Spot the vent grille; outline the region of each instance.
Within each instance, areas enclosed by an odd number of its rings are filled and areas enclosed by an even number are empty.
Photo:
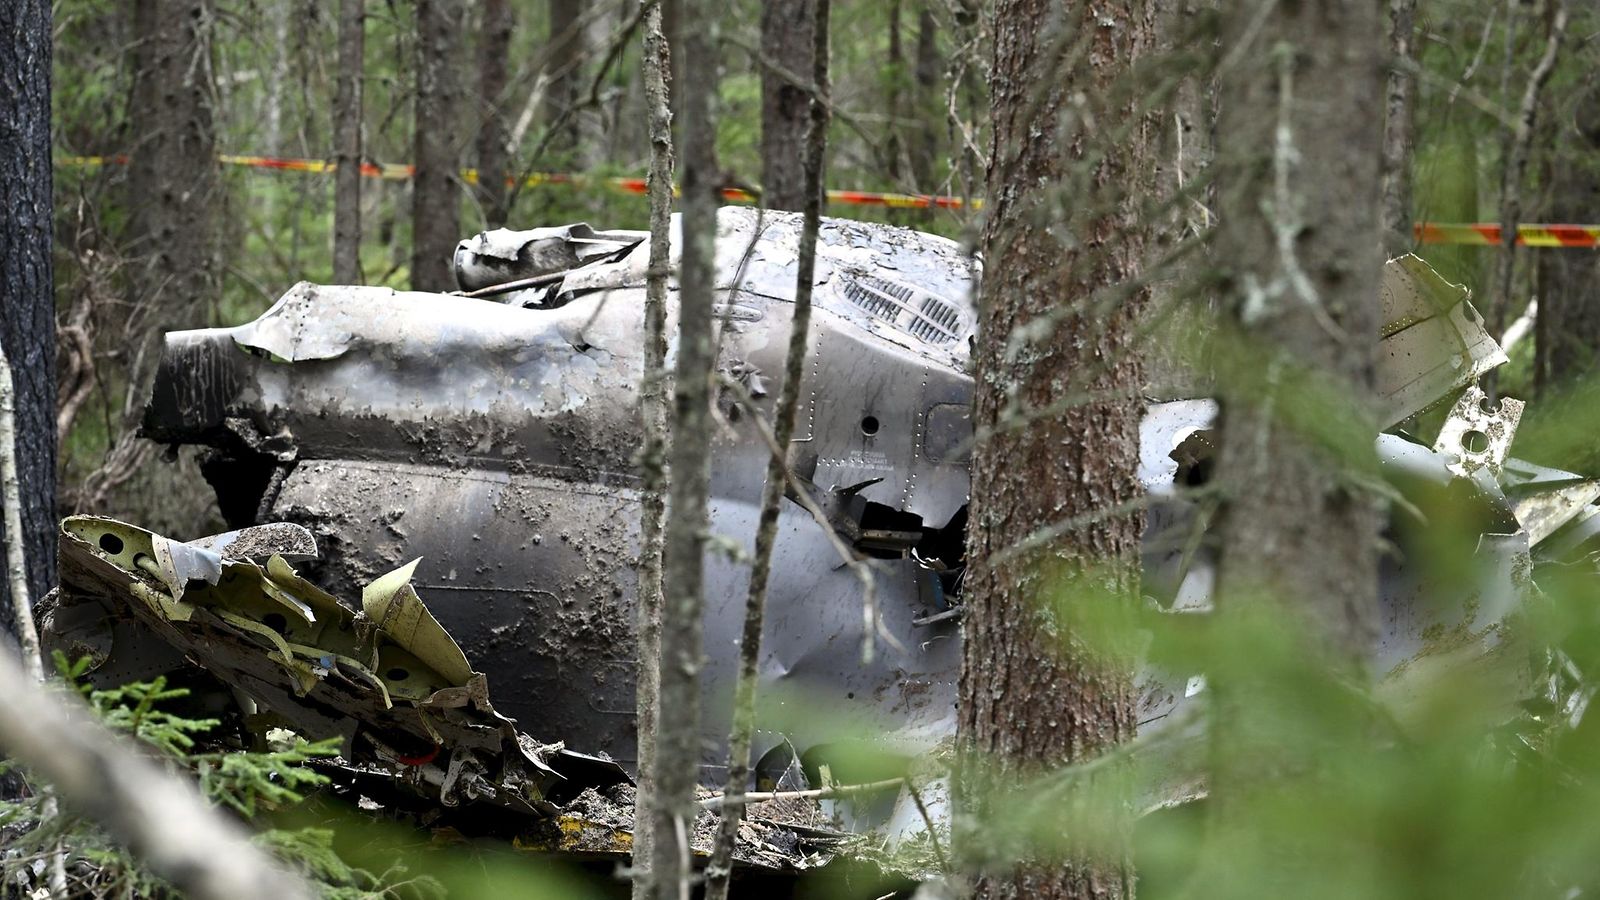
[[[845,299],[868,314],[926,343],[940,345],[956,342],[963,329],[963,317],[958,307],[949,301],[908,284],[863,274],[852,274],[841,279],[841,291]]]

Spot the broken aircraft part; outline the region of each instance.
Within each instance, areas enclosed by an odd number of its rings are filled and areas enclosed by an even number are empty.
[[[638,234],[573,227],[486,235],[463,242],[457,261],[464,289],[502,279],[537,278],[539,286],[483,298],[298,284],[264,315],[242,326],[169,334],[144,425],[152,439],[213,447],[206,471],[233,526],[281,519],[308,529],[324,553],[301,568],[337,595],[356,596],[382,572],[423,557],[403,579],[496,691],[497,707],[527,732],[633,766],[635,569],[640,498],[633,455],[640,442],[643,298],[649,242]],[[953,735],[971,420],[974,262],[953,242],[900,228],[825,218],[820,234],[805,389],[788,460],[833,530],[874,567],[882,626],[904,644],[861,664],[861,586],[819,523],[795,502],[782,508],[762,654],[757,758],[788,752],[814,784],[823,766],[837,782],[870,781],[910,768]],[[1505,455],[1516,408],[1488,410],[1471,398],[1458,407],[1438,447],[1397,430],[1377,436],[1376,452],[1398,496],[1381,586],[1385,628],[1372,661],[1391,676],[1441,644],[1487,653],[1501,643],[1501,623],[1526,597],[1531,558],[1589,543],[1600,531],[1591,481],[1526,465]],[[1454,399],[1505,358],[1465,296],[1413,256],[1386,267],[1378,383],[1385,430]],[[1190,489],[1210,478],[1216,403],[1197,399],[1151,405],[1141,431],[1140,477],[1152,498],[1144,549],[1147,595],[1162,614],[1204,614],[1216,568],[1205,533],[1215,502]],[[719,366],[768,416],[782,376],[801,218],[797,214],[725,208],[718,241]],[[702,783],[722,782],[747,568],[736,553],[707,557]],[[712,531],[750,549],[768,449],[732,400],[715,439],[710,503]],[[1441,516],[1470,526],[1472,607],[1422,575],[1419,535]],[[1141,731],[1194,727],[1180,711],[1204,692],[1203,676],[1151,667],[1141,675]],[[1203,789],[1180,767],[1146,799],[1152,809]],[[858,822],[905,834],[904,807],[887,800]],[[869,772],[843,746],[865,744],[878,754]],[[116,628],[84,644],[126,649]],[[88,635],[83,615],[61,626]]]

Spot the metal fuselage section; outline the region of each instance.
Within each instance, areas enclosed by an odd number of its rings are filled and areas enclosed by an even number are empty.
[[[296,286],[262,317],[244,326],[170,334],[145,425],[154,439],[218,447],[206,471],[232,524],[287,519],[312,528],[324,556],[308,573],[336,594],[356,594],[370,578],[421,555],[415,587],[476,668],[488,675],[498,707],[529,733],[631,764],[634,755],[635,609],[640,500],[635,455],[641,443],[645,242],[619,258],[584,266],[550,289],[488,300],[360,287]],[[878,612],[905,650],[879,644],[872,663],[862,664],[862,585],[816,520],[790,499],[783,502],[769,594],[763,655],[759,754],[787,739],[802,751],[869,733],[888,752],[915,752],[952,733],[959,644],[953,619],[914,624],[945,609],[939,577],[906,553],[919,534],[944,528],[966,504],[971,378],[964,372],[972,327],[968,257],[952,242],[902,229],[827,220],[821,235],[805,382],[790,462],[824,496],[855,486],[840,514],[887,538],[873,560]],[[781,385],[793,298],[799,216],[723,210],[719,243],[719,373],[751,394],[768,417]],[[749,570],[735,552],[718,552],[706,562],[704,779],[720,778]],[[711,467],[711,529],[721,545],[751,551],[768,452],[734,390],[723,388]],[[675,345],[676,290],[669,295],[669,332]]]

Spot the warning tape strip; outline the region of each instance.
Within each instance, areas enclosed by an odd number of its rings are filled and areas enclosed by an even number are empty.
[[[1522,224],[1517,227],[1516,245],[1532,247],[1600,247],[1600,226],[1563,224]],[[1471,224],[1418,223],[1415,227],[1415,234],[1422,243],[1433,244],[1498,245],[1502,243],[1502,227],[1498,224],[1479,223]]]
[[[827,200],[835,204],[884,207],[894,209],[957,209],[968,205],[963,197],[843,190],[828,190]],[[1518,226],[1516,244],[1531,247],[1600,247],[1600,225],[1524,224]],[[1501,225],[1488,223],[1423,223],[1415,224],[1415,236],[1422,244],[1500,245]],[[581,187],[599,185],[624,193],[643,195],[648,191],[645,178],[600,177],[565,173],[535,173],[523,178],[523,186],[570,185]],[[338,164],[325,160],[220,154],[221,164],[263,169],[326,174],[336,171]],[[415,166],[397,163],[361,163],[362,176],[387,180],[408,180],[415,175]],[[74,156],[59,158],[58,165],[80,167],[128,164],[127,155],[108,156]],[[757,199],[751,192],[727,187],[721,194],[729,202],[754,203]],[[461,174],[466,182],[476,184],[479,174],[473,169],[464,169]],[[970,201],[974,208],[981,207],[981,198]]]
[[[960,197],[843,190],[829,190],[826,195],[830,203],[904,209],[961,208],[967,203]],[[614,177],[599,178],[580,174],[554,173],[533,173],[522,180],[524,187],[535,187],[558,184],[578,186],[601,185],[623,193],[643,195],[647,192],[647,182],[644,178]],[[325,174],[336,172],[337,162],[316,159],[263,157],[225,154],[218,157],[220,164],[252,168]],[[386,180],[408,180],[416,174],[414,165],[395,163],[361,163],[361,175]],[[108,156],[72,156],[59,158],[56,165],[76,167],[91,167],[107,165],[126,165],[130,159],[125,155]],[[758,199],[753,193],[737,188],[724,188],[722,197],[730,202],[753,203]],[[475,169],[463,169],[461,175],[467,183],[477,184],[478,174]],[[981,207],[981,201],[974,200],[972,206]]]

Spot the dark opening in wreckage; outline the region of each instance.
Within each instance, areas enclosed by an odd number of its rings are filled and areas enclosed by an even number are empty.
[[[457,248],[458,295],[299,283],[253,323],[169,334],[143,426],[151,440],[211,447],[202,467],[234,532],[184,543],[112,520],[78,516],[62,525],[62,591],[44,617],[49,644],[96,660],[91,679],[107,685],[170,672],[250,741],[271,725],[346,740],[341,766],[357,790],[510,817],[549,850],[626,852],[635,738],[633,633],[640,498],[634,455],[639,445],[647,234],[573,226],[480,234]],[[919,814],[903,787],[783,809],[756,806],[738,852],[743,865],[796,870],[827,860],[844,832],[873,832],[890,851],[949,823],[944,755],[954,731],[971,424],[974,261],[954,242],[897,227],[826,219],[820,235],[805,384],[789,461],[798,478],[781,512],[762,654],[757,783],[784,788],[911,778],[930,816]],[[1507,457],[1522,405],[1508,399],[1489,411],[1475,380],[1506,360],[1464,294],[1412,256],[1386,267],[1378,452],[1394,485],[1418,506],[1448,494],[1482,522],[1473,607],[1429,597],[1404,557],[1420,525],[1396,511],[1382,586],[1385,629],[1371,654],[1379,672],[1401,668],[1445,628],[1487,654],[1503,640],[1497,625],[1527,599],[1532,559],[1581,549],[1600,533],[1600,483]],[[768,451],[751,416],[770,417],[784,369],[800,227],[798,214],[723,209],[718,245],[719,396],[710,502],[712,532],[751,550]],[[1197,398],[1151,404],[1141,431],[1141,479],[1153,499],[1145,543],[1146,595],[1154,613],[1204,614],[1214,572],[1207,544],[1187,539],[1205,524],[1186,490],[1207,477],[1215,403]],[[748,567],[737,552],[707,556],[702,784],[722,782]],[[1205,691],[1201,676],[1148,668],[1140,674],[1142,732],[1193,726],[1180,711]],[[835,548],[840,539],[871,566],[884,640],[863,664],[862,583]],[[1170,776],[1144,788],[1150,809],[1204,794],[1203,779],[1178,756]],[[1394,427],[1428,408],[1454,403],[1436,443],[1429,445]],[[827,530],[793,496],[799,489],[826,513]]]

